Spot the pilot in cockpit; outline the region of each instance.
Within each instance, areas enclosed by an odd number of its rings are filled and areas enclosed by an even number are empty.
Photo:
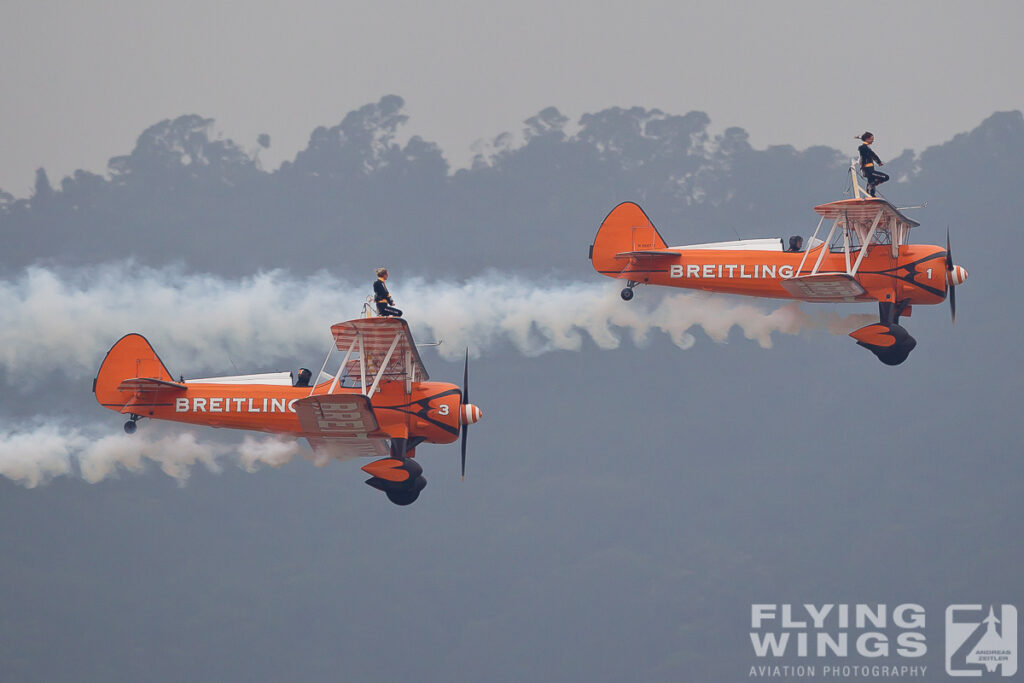
[[[306,368],[300,368],[294,386],[299,387],[307,387],[310,385],[311,375],[311,371]]]
[[[789,241],[789,245],[788,252],[801,252],[803,249],[803,240],[802,236],[796,235],[790,237]]]

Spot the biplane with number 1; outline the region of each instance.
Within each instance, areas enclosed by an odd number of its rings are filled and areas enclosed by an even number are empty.
[[[631,300],[636,284],[653,284],[741,295],[830,303],[878,301],[880,322],[857,329],[849,335],[888,365],[902,364],[917,343],[899,323],[900,317],[910,317],[913,305],[936,304],[948,298],[955,322],[955,287],[966,280],[967,272],[953,262],[947,230],[947,246],[914,245],[909,243],[910,230],[919,225],[883,198],[868,197],[858,185],[856,171],[851,163],[854,197],[814,207],[821,218],[804,251],[786,252],[781,238],[758,239],[669,247],[641,208],[633,203],[621,203],[604,220],[589,251],[594,269],[605,276],[628,280],[621,298]],[[818,237],[826,220],[832,224],[824,240]]]
[[[131,435],[141,417],[220,427],[268,432],[307,438],[318,465],[334,458],[342,460],[363,457],[379,458],[361,468],[372,476],[365,483],[384,492],[391,501],[402,506],[414,502],[427,483],[415,458],[415,448],[422,443],[450,443],[462,436],[462,472],[465,476],[467,426],[481,419],[481,410],[468,402],[468,351],[462,389],[453,384],[430,381],[406,322],[400,318],[371,317],[352,320],[331,326],[334,342],[316,383],[295,386],[290,372],[175,380],[146,339],[138,334],[127,334],[109,349],[92,387],[100,405],[129,416],[124,430]],[[335,375],[324,374],[334,350],[345,353]]]

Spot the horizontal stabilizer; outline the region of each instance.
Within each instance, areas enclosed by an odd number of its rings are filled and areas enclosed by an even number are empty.
[[[679,256],[679,252],[675,251],[655,250],[644,250],[642,251],[619,252],[615,255],[614,259],[635,259],[648,262],[667,261],[673,261],[677,260]]]
[[[851,276],[845,273],[834,273],[821,273],[785,279],[780,282],[781,286],[794,297],[805,300],[821,302],[847,302],[855,299],[865,294],[866,290]]]
[[[122,381],[117,387],[117,391],[132,391],[138,393],[156,393],[163,392],[178,393],[187,389],[185,384],[153,378],[130,378]]]

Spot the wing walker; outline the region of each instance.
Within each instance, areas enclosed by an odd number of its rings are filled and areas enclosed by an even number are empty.
[[[633,287],[643,283],[740,295],[830,303],[878,302],[879,321],[849,333],[859,345],[872,351],[883,363],[894,366],[904,362],[917,342],[900,324],[901,317],[910,317],[914,305],[937,304],[948,298],[955,323],[955,287],[966,281],[967,271],[953,262],[948,231],[946,247],[910,244],[911,229],[920,225],[884,199],[867,195],[858,183],[855,165],[850,166],[854,197],[815,206],[820,218],[805,251],[786,251],[781,238],[754,239],[669,247],[642,209],[630,201],[619,205],[605,218],[590,248],[590,258],[597,273],[628,281],[620,296],[627,301],[633,298]],[[829,224],[824,239],[818,238],[827,220]]]
[[[147,418],[290,435],[307,439],[318,465],[331,459],[378,458],[361,469],[372,475],[365,483],[381,491],[395,504],[407,505],[415,501],[427,483],[415,458],[416,448],[423,443],[450,444],[461,436],[462,475],[465,471],[468,426],[482,418],[480,409],[469,402],[467,352],[462,389],[454,384],[430,381],[405,319],[394,317],[365,317],[332,325],[333,343],[315,384],[293,383],[290,372],[175,380],[145,337],[129,333],[112,346],[102,363],[92,388],[100,405],[128,416],[124,430],[134,434],[139,419]],[[335,350],[344,354],[334,375],[324,373]]]

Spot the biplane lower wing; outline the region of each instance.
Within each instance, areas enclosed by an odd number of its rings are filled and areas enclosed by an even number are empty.
[[[851,276],[845,273],[820,273],[781,280],[781,286],[790,294],[799,299],[821,302],[848,302],[866,294],[866,290]]]
[[[390,452],[387,434],[380,429],[369,399],[366,395],[341,394],[312,396],[296,401],[294,407],[305,437],[309,442],[318,460],[332,458],[343,460],[365,457],[383,457]]]

